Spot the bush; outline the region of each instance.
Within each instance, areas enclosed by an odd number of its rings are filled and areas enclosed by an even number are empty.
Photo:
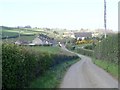
[[[77,52],[81,54],[89,56],[93,56],[94,55],[94,51],[87,50],[82,48],[78,48],[80,49],[77,49]]]
[[[86,49],[93,50],[93,46],[92,45],[88,45],[84,47]]]
[[[83,48],[85,49],[94,50],[94,49],[96,45],[97,44],[93,43],[89,45],[87,45]]]
[[[118,51],[118,35],[111,35],[113,36],[109,36],[105,39],[104,39],[96,45],[95,50],[94,56],[98,59],[110,61],[108,62],[114,62],[112,63],[118,64],[118,60],[119,56]]]
[[[27,87],[31,81],[40,76],[47,70],[51,67],[53,67],[67,60],[71,60],[75,58],[79,58],[76,56],[69,56],[54,54],[45,53],[38,51],[36,51],[32,49],[23,47],[24,46],[19,46],[12,44],[3,43],[2,46],[2,80],[2,87],[5,88],[20,88]]]

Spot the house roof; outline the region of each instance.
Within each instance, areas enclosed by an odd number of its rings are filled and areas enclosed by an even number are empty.
[[[38,37],[36,37],[32,42],[32,43],[36,44],[40,44],[38,45],[43,44],[43,41]]]
[[[92,37],[92,33],[90,32],[80,32],[78,33],[74,33],[75,35],[75,37]]]
[[[47,42],[55,44],[56,40],[55,42],[54,38],[50,38],[49,36],[42,34],[40,34],[39,37],[42,41],[49,41]]]

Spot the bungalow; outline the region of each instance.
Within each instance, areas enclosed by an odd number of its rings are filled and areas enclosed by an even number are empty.
[[[46,42],[44,43],[49,45],[53,45],[57,44],[57,41],[53,39],[55,38],[52,38],[46,35],[42,34],[41,34],[38,36],[41,40],[42,38],[42,41]]]
[[[77,40],[81,39],[84,40],[85,38],[89,38],[92,37],[92,33],[90,32],[81,32],[77,33],[74,33]]]
[[[43,41],[38,37],[36,37],[32,42],[33,45],[43,45]]]
[[[39,36],[34,39],[30,45],[51,45],[55,44],[55,40],[51,38],[46,35],[40,34]]]
[[[75,38],[75,36],[73,32],[64,32],[63,34],[63,38],[68,37]]]
[[[21,45],[28,45],[30,43],[28,41],[22,40],[16,40],[18,41],[14,42],[14,44]]]

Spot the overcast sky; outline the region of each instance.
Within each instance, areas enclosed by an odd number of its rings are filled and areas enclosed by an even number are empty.
[[[57,28],[76,29],[86,28],[87,29],[91,29],[104,28],[104,0],[0,0],[0,7],[1,11],[0,16],[0,25],[11,26],[21,26],[30,25],[33,27],[40,27]],[[120,0],[106,0],[107,2],[107,28],[116,31],[118,30],[118,1]]]

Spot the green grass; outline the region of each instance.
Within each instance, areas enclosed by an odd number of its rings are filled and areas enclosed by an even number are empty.
[[[36,37],[34,36],[21,36],[20,35],[20,40],[24,40],[31,41]],[[15,38],[10,38],[6,40],[7,39],[2,39],[3,42],[7,42],[5,41],[10,42],[14,42],[18,40],[19,40],[19,37]]]
[[[9,36],[7,37],[12,36],[14,36],[19,34],[19,30],[20,32],[20,34],[28,34],[26,35],[31,34],[36,34],[36,31],[33,31],[21,29],[12,29],[10,30],[2,30],[2,35],[5,36]]]
[[[2,28],[4,29],[0,30],[2,33],[2,37],[6,37],[4,38],[8,37],[12,37],[20,35],[19,34],[19,30],[20,32],[20,34],[23,35],[32,35],[44,34],[53,38],[56,38],[56,34],[55,36],[52,31],[45,31],[41,29],[25,29],[27,28],[19,29],[8,29],[4,28],[6,29]],[[24,37],[26,36],[21,36],[21,39],[29,40],[33,40],[33,38],[31,39],[32,36],[28,36]],[[19,38],[14,38],[16,40]],[[10,40],[12,39],[8,40],[8,41],[12,41]],[[12,40],[14,41],[13,38]],[[35,36],[33,36],[33,37],[34,37]],[[60,37],[59,36],[59,38],[60,38]],[[3,41],[4,41],[4,40],[3,39]]]
[[[28,29],[22,28],[24,29],[2,29],[1,32],[2,30],[2,35],[3,37],[8,36],[9,37],[10,36],[14,36],[19,34],[20,31],[20,34],[28,35],[28,34],[32,35],[30,34],[40,34],[41,33],[48,34],[48,33],[40,29]]]
[[[31,48],[37,51],[45,52],[55,54],[60,54],[70,56],[74,56],[75,54],[74,53],[70,53],[62,49],[58,46],[31,46],[33,47],[29,46],[27,47],[30,48]]]
[[[7,28],[3,28],[0,30],[2,33],[2,37],[9,37],[13,36],[11,37],[18,36],[20,31],[21,36],[22,35],[33,35],[44,34],[52,38],[54,38],[58,40],[60,40],[61,37],[58,35],[58,36],[53,34],[53,31],[46,31],[42,29],[36,29],[28,28],[30,29],[24,28],[21,29],[13,28],[14,29],[10,28],[12,29]],[[29,40],[28,38],[27,40]],[[26,38],[26,37],[25,36],[25,38]],[[31,40],[31,39],[30,38],[30,40]]]
[[[55,47],[51,46],[31,46],[33,47],[28,46],[28,48],[31,48],[37,51],[46,52],[55,54],[60,52],[60,47],[54,46]]]
[[[2,31],[2,37],[4,37],[9,36],[7,37],[13,36],[17,36],[19,34],[16,32],[8,32],[7,30],[3,30],[5,31]]]
[[[36,37],[34,36],[21,36],[20,39],[23,40],[31,41]],[[18,39],[18,38],[17,37],[17,39]]]
[[[93,62],[97,65],[102,68],[109,73],[114,77],[118,79],[118,65],[113,63],[111,63],[105,60],[100,60],[93,58]]]
[[[70,66],[78,61],[80,59],[75,59],[77,60],[68,61],[61,64],[60,64],[53,69],[48,70],[46,73],[35,80],[30,84],[30,88],[59,88],[59,86],[65,74],[65,73]]]
[[[9,30],[5,29],[3,30],[2,31],[2,37],[6,37],[6,36],[10,37],[11,36],[15,36],[19,35],[19,30],[20,32],[20,34],[26,34],[26,35],[30,34],[34,34],[38,33],[38,32],[31,30],[33,31],[22,29],[13,29]]]
[[[118,62],[119,54],[118,50],[119,52],[118,47],[118,43],[119,37],[118,39],[118,34],[114,34],[116,35],[109,35],[105,40],[104,38],[101,42],[97,43],[97,44],[94,51],[94,57],[98,59],[96,61],[94,58],[93,62],[94,60],[95,64],[99,66],[108,72],[113,76],[117,78],[119,78],[120,76],[118,76],[118,67],[119,69],[118,65],[119,63]]]

